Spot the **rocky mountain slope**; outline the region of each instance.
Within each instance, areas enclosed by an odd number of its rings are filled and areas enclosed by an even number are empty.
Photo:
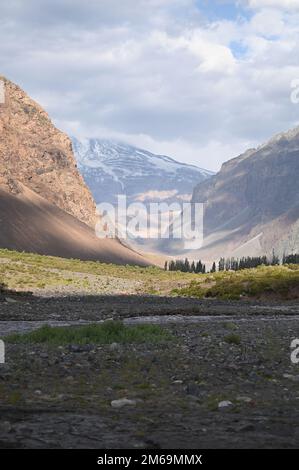
[[[252,149],[224,164],[219,173],[196,187],[193,196],[193,202],[205,202],[204,228],[205,234],[205,243],[201,252],[203,256],[215,258],[222,255],[232,255],[239,256],[243,255],[270,254],[273,249],[280,255],[299,251],[299,127],[288,132],[277,135],[268,142],[256,149]]]
[[[76,167],[76,163],[74,158],[70,138],[54,127],[47,113],[22,90],[16,85],[2,77],[0,77],[5,82],[5,103],[0,106],[0,185],[5,187],[11,192],[17,193],[16,181],[19,181],[57,206],[87,224],[92,225],[95,221],[95,205],[93,199]]]
[[[136,264],[148,264],[143,258],[120,244],[117,240],[99,240],[95,235],[96,210],[94,201],[79,172],[73,155],[71,141],[66,135],[54,127],[46,112],[16,85],[0,76],[5,88],[5,102],[0,104],[0,218],[1,222],[0,241],[1,247],[47,254],[100,260],[110,262]]]
[[[191,199],[193,187],[198,183],[210,177],[213,173],[195,166],[182,163],[166,156],[156,155],[144,150],[122,143],[109,140],[93,139],[79,140],[73,137],[73,147],[80,171],[97,202],[106,202],[115,203],[117,194],[126,194],[129,201],[153,202],[161,200],[171,202]]]

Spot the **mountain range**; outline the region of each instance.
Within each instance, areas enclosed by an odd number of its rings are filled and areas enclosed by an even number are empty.
[[[73,140],[54,126],[46,112],[19,87],[5,78],[0,76],[5,88],[5,102],[0,104],[0,247],[44,254],[126,264],[149,265],[148,261],[140,254],[126,246],[118,239],[97,239],[94,228],[98,218],[96,211],[96,203],[107,202],[115,203],[117,194],[126,194],[129,202],[182,202],[190,200],[204,204],[204,244],[200,250],[186,253],[178,243],[175,248],[169,239],[151,246],[161,253],[182,254],[209,261],[217,260],[222,256],[272,255],[273,249],[279,256],[299,251],[299,127],[277,135],[264,144],[224,163],[217,175],[192,165],[184,164],[164,155],[156,155],[128,144],[103,139]]]
[[[195,185],[209,178],[214,173],[195,166],[179,162],[167,156],[157,155],[125,143],[104,139],[88,139],[80,140],[72,138],[73,146],[79,169],[96,202],[116,203],[118,194],[125,194],[130,202],[149,202],[162,201],[171,203],[177,201],[191,201],[192,191]]]
[[[202,249],[188,253],[180,242],[169,240],[152,240],[140,239],[136,246],[136,240],[131,242],[135,248],[158,252],[162,254],[187,256],[212,261],[224,256],[253,256],[266,254],[270,256],[273,250],[280,256],[299,251],[299,187],[298,183],[299,169],[299,127],[277,135],[264,144],[224,163],[220,171],[216,174],[198,167],[177,162],[169,157],[154,154],[130,145],[109,140],[93,139],[81,141],[73,138],[73,145],[79,168],[97,203],[103,201],[115,203],[117,194],[127,194],[129,201],[151,202],[155,201],[180,202],[190,200],[204,204],[204,243]]]

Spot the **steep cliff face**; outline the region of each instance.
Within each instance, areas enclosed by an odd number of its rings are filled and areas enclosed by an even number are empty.
[[[54,127],[45,111],[25,94],[19,87],[0,76],[5,86],[5,102],[0,104],[0,219],[1,223],[0,238],[0,247],[49,255],[77,258],[84,260],[95,260],[118,264],[133,264],[144,266],[149,264],[143,257],[124,246],[116,239],[100,239],[95,236],[96,209],[94,201],[77,169],[70,139]]]
[[[202,251],[211,254],[255,254],[270,253],[273,248],[280,254],[286,252],[299,251],[299,235],[298,231],[299,219],[299,127],[288,132],[277,135],[267,143],[254,150],[250,150],[240,156],[225,163],[218,174],[194,189],[193,202],[205,202],[205,212],[204,225],[206,241]]]
[[[9,192],[14,194],[18,194],[18,181],[58,207],[91,226],[95,224],[95,205],[92,197],[76,167],[75,159],[73,155],[71,142],[68,136],[56,129],[46,112],[19,87],[3,77],[0,77],[5,86],[5,103],[0,104],[0,185]]]

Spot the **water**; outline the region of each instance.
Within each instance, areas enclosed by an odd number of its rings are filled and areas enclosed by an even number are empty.
[[[236,323],[255,321],[259,321],[268,322],[282,320],[299,320],[299,315],[270,315],[264,316],[260,315],[240,317],[241,316],[225,315],[218,315],[194,316],[172,315],[166,315],[164,316],[149,316],[128,318],[123,320],[124,324],[128,325],[143,324],[154,324],[165,325],[173,323],[180,324],[187,324],[206,322],[219,322],[228,321]],[[98,324],[103,323],[104,320],[100,321],[92,321],[81,320],[77,321],[0,321],[0,338],[15,333],[26,333],[37,329],[45,325],[48,325],[54,327],[61,326],[76,326],[92,324]]]

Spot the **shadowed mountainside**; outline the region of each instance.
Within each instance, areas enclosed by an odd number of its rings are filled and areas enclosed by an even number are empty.
[[[96,213],[95,204],[91,195],[77,169],[70,139],[54,127],[46,112],[16,85],[2,77],[5,87],[5,102],[0,105],[0,218],[1,222],[0,239],[0,247],[66,257],[71,257],[117,263],[147,265],[148,262],[136,253],[122,245],[118,240],[98,239],[95,234]]]
[[[225,163],[219,173],[196,187],[193,196],[193,202],[200,202],[205,203],[205,212],[204,221],[205,243],[200,253],[207,258],[229,255],[235,256],[269,254],[274,250],[279,254],[296,252],[299,248],[299,187],[298,183],[299,171],[299,127],[288,132],[277,135],[265,144]]]

